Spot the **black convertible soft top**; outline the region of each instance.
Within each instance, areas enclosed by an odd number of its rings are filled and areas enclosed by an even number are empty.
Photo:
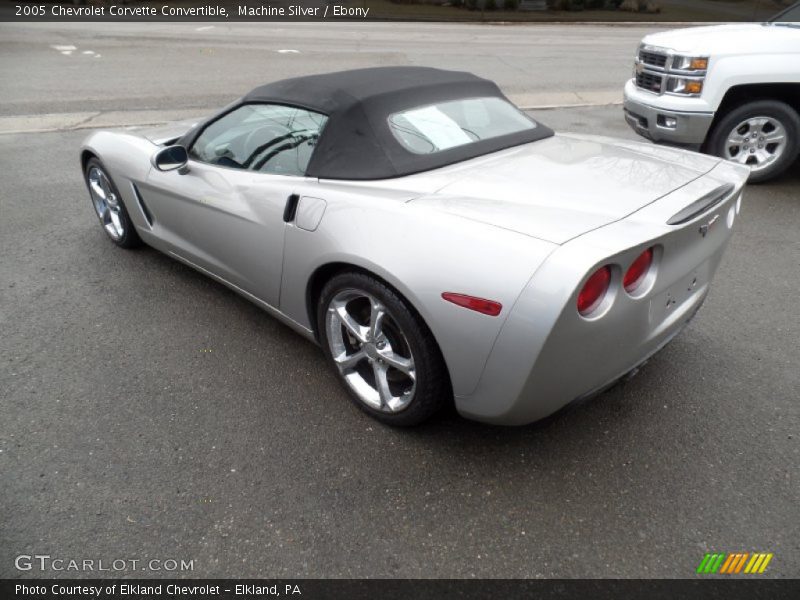
[[[369,68],[293,78],[272,83],[254,89],[237,103],[225,109],[224,114],[244,104],[259,103],[275,103],[296,106],[325,114],[328,119],[309,162],[306,175],[326,179],[370,180],[392,178],[429,170],[515,146],[536,141],[553,135],[553,131],[541,124],[529,130],[482,140],[430,154],[415,154],[406,149],[394,136],[389,128],[388,117],[399,111],[462,98],[498,97],[508,101],[495,83],[469,73],[422,67],[404,67]],[[182,142],[189,146],[204,127],[197,127]]]

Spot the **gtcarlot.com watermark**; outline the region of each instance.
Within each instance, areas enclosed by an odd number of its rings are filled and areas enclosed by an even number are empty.
[[[185,572],[194,570],[194,560],[174,559],[149,559],[119,558],[110,560],[106,559],[54,557],[46,554],[22,554],[15,557],[14,566],[19,571],[60,572],[133,572],[140,571],[163,572]]]

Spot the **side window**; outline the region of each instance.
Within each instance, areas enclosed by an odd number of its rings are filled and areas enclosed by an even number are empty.
[[[189,150],[190,156],[196,160],[215,165],[281,175],[304,175],[315,145],[327,120],[327,116],[295,107],[271,104],[251,104],[237,108],[206,127]]]

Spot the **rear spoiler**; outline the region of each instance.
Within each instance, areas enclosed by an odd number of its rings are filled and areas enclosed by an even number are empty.
[[[667,222],[668,225],[679,225],[689,221],[726,200],[736,189],[735,185],[731,184],[726,184],[717,188],[684,208],[670,218]]]

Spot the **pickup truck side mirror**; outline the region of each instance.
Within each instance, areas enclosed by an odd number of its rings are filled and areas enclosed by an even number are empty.
[[[181,175],[189,171],[186,167],[188,160],[188,153],[185,147],[180,145],[174,145],[162,148],[154,154],[151,160],[152,165],[157,169],[161,171],[170,171],[178,169]]]

